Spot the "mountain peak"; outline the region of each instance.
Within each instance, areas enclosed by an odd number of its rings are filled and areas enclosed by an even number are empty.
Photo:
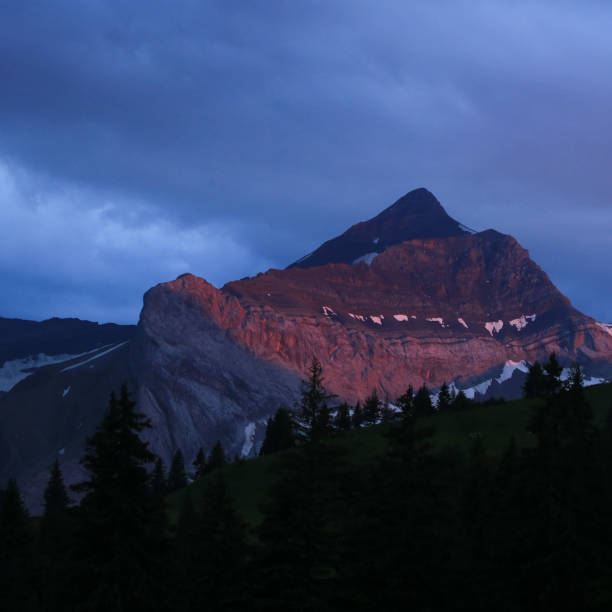
[[[313,252],[292,264],[288,268],[296,267],[307,268],[334,263],[352,264],[361,261],[370,262],[375,256],[391,246],[411,239],[428,238],[444,238],[473,232],[450,217],[433,194],[425,188],[419,188],[409,192],[370,220],[355,224],[341,235],[326,242]]]

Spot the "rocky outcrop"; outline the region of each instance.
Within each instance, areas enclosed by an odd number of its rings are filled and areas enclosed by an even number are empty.
[[[219,291],[202,279],[186,274],[173,282],[161,284],[146,292],[139,324],[139,333],[134,345],[138,384],[138,406],[152,419],[153,428],[146,433],[155,451],[168,461],[177,448],[181,448],[187,458],[194,457],[200,445],[209,451],[216,440],[222,440],[228,453],[247,455],[254,451],[265,430],[266,419],[282,405],[291,406],[296,398],[300,380],[298,373],[271,360],[262,359],[254,352],[232,338],[231,330],[240,326],[246,314],[237,298]]]
[[[435,387],[454,379],[459,385],[508,361],[544,359],[553,350],[561,359],[606,368],[612,360],[612,336],[595,321],[577,311],[514,239],[490,230],[475,235],[411,240],[388,248],[369,264],[335,264],[305,269],[272,270],[256,277],[230,283],[220,290],[189,274],[150,290],[146,297],[140,326],[152,340],[163,332],[170,342],[185,337],[200,337],[196,344],[190,339],[187,362],[201,359],[200,353],[223,355],[230,349],[250,355],[258,363],[276,367],[274,376],[283,371],[302,376],[314,354],[321,360],[329,389],[343,399],[354,401],[364,398],[373,388],[393,400],[410,385]],[[232,375],[233,362],[209,360],[205,371],[223,371],[222,379]],[[164,308],[154,306],[161,301]]]

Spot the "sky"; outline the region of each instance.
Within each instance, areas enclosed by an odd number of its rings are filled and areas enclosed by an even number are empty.
[[[428,187],[455,219],[478,230],[493,228],[516,237],[575,306],[597,319],[612,322],[612,78],[612,4],[601,1],[580,2],[347,0],[67,1],[8,0],[0,11],[0,316],[36,319],[71,316],[103,322],[136,323],[146,289],[189,271],[217,285],[272,268],[282,268],[356,222],[370,218],[413,188]]]

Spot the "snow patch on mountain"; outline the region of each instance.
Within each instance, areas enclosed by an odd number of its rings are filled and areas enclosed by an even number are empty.
[[[529,370],[529,364],[526,360],[516,361],[509,360],[505,363],[499,376],[489,379],[468,388],[462,389],[464,393],[468,398],[473,399],[478,394],[485,395],[488,390],[494,381],[501,384],[511,379],[515,372],[518,371],[527,374]],[[584,378],[584,386],[586,387],[609,382],[608,378],[592,377]],[[560,376],[562,382],[568,380],[571,374],[571,368],[564,368]],[[448,386],[453,389],[458,393],[460,389],[453,382]]]
[[[503,327],[504,324],[502,320],[499,320],[495,322],[489,322],[485,323],[485,327],[492,337],[494,332],[499,333]]]
[[[519,371],[524,373],[528,372],[529,367],[526,361],[522,360],[517,362],[510,360],[505,363],[499,376],[484,381],[476,385],[463,390],[464,393],[468,398],[473,399],[477,393],[484,395],[495,379],[499,384],[511,379],[515,371]],[[452,384],[456,392],[459,390]]]
[[[72,355],[68,354],[56,355],[51,356],[43,353],[16,360],[6,361],[0,369],[0,391],[8,392],[19,382],[34,373],[33,371],[44,366],[60,363],[89,354],[94,351],[89,351]]]
[[[359,315],[352,313],[348,313],[351,318],[359,320],[363,322],[365,322],[365,316],[363,315]]]
[[[426,319],[428,322],[432,322],[439,323],[441,327],[446,327],[445,322],[444,324],[444,319],[440,317],[434,317],[430,318],[426,318]]]
[[[465,322],[463,318],[459,318],[457,319],[460,324],[466,328],[470,328],[469,327],[466,322]]]
[[[377,252],[371,252],[363,255],[355,259],[352,263],[355,264],[362,262],[366,262],[369,266],[373,260],[379,253]]]
[[[509,321],[509,325],[516,327],[517,331],[520,331],[527,326],[529,322],[533,322],[537,319],[535,314],[531,315],[526,315],[522,314],[519,318]]]
[[[324,315],[329,317],[330,316],[337,316],[334,310],[330,307],[326,306],[322,306],[322,310]]]
[[[244,442],[241,451],[241,456],[246,457],[251,453],[254,444],[257,425],[253,422],[249,422],[246,426],[244,430],[245,441]]]
[[[584,377],[583,380],[583,386],[587,387],[608,382],[610,381],[604,378],[592,376],[588,378]],[[570,379],[571,373],[571,368],[563,368],[560,378],[562,381],[566,381]]]
[[[409,320],[409,316],[404,314],[394,314],[393,316],[396,320],[400,322],[403,321],[407,321]]]
[[[372,322],[378,325],[381,325],[382,327],[382,320],[384,319],[384,315],[374,316],[372,315],[368,318],[370,318]]]
[[[114,346],[107,350],[97,354],[90,358],[76,364],[67,367],[62,369],[61,372],[69,371],[82,366],[100,358],[117,349],[125,345],[128,341],[123,342]]]

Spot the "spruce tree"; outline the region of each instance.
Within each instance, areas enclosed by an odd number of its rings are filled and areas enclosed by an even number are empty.
[[[188,483],[185,468],[184,456],[181,449],[177,449],[173,457],[168,476],[168,482],[167,487],[169,492],[173,492],[186,487]]]
[[[470,400],[465,394],[463,390],[460,390],[457,394],[451,406],[452,409],[458,411],[464,410],[468,408],[473,404],[473,400]]]
[[[345,492],[350,482],[346,474],[345,454],[342,448],[324,439],[316,438],[281,455],[275,467],[277,477],[271,487],[257,535],[261,545],[255,563],[255,584],[257,588],[257,610],[268,611],[303,610],[315,611],[330,609],[335,587],[335,576],[340,563],[341,527],[346,519]]]
[[[390,404],[388,400],[381,403],[382,404],[380,413],[381,423],[389,423],[393,421],[397,420],[396,413],[392,409]]]
[[[380,419],[381,415],[382,403],[378,396],[377,391],[373,390],[371,394],[365,399],[363,410],[364,423],[371,425],[376,423]]]
[[[402,414],[403,418],[412,418],[414,415],[414,390],[411,384],[405,393],[397,399],[396,403],[400,409]]]
[[[430,395],[429,390],[424,383],[415,396],[413,405],[414,415],[419,417],[432,415],[433,411],[433,406]]]
[[[265,437],[260,452],[261,455],[267,455],[295,446],[295,435],[293,419],[291,413],[285,408],[279,408],[273,417],[268,419]]]
[[[544,370],[546,373],[546,392],[549,397],[556,394],[561,390],[561,379],[560,379],[563,369],[559,363],[555,353],[553,351],[548,360],[544,365]]]
[[[322,366],[317,358],[313,357],[311,364],[308,371],[308,378],[302,384],[301,396],[299,404],[300,414],[298,423],[302,436],[309,440],[321,437],[325,437],[329,432],[330,428],[330,413],[327,402],[333,397],[326,390],[323,383]]]
[[[445,381],[442,385],[438,394],[436,407],[439,412],[443,412],[448,410],[451,406],[451,399],[450,390],[448,385]]]
[[[529,367],[526,379],[523,388],[524,397],[529,398],[536,398],[545,397],[548,392],[548,383],[542,367],[540,363],[537,361]]]
[[[164,466],[161,457],[157,457],[151,476],[151,490],[154,495],[163,496],[168,492],[167,481]]]
[[[58,460],[56,460],[53,465],[50,473],[50,477],[44,493],[44,512],[41,527],[43,531],[47,528],[51,528],[56,521],[61,521],[65,520],[68,508],[70,502]]]
[[[583,390],[580,368],[574,368],[566,391],[562,391],[537,407],[529,427],[537,439],[537,447],[528,453],[528,466],[525,487],[529,497],[525,505],[533,514],[525,540],[529,547],[529,558],[536,572],[531,573],[527,588],[532,593],[536,593],[546,610],[565,606],[574,609],[585,609],[587,600],[594,596],[588,593],[594,589],[595,599],[603,597],[597,585],[607,581],[602,564],[610,556],[601,552],[612,548],[610,529],[606,527],[609,523],[605,482],[608,476],[601,468],[598,433],[591,421],[591,411]]]
[[[218,440],[213,447],[207,464],[207,471],[210,472],[217,469],[224,467],[227,462],[224,450],[220,440]]]
[[[196,610],[198,606],[197,584],[199,579],[198,570],[194,564],[195,549],[197,548],[196,535],[198,517],[194,509],[191,487],[187,487],[184,491],[182,503],[174,538],[172,543],[173,563],[170,569],[173,573],[172,586],[169,609],[180,611]]]
[[[16,480],[10,479],[6,488],[2,493],[2,501],[0,509],[0,610],[34,610],[35,602],[35,595],[33,541],[29,520],[29,516],[22,499]]]
[[[352,426],[351,417],[348,404],[344,403],[337,408],[337,412],[334,424],[337,430],[341,431],[345,431],[350,430]]]
[[[70,563],[69,557],[73,544],[73,522],[69,510],[70,501],[59,464],[57,459],[51,469],[49,481],[44,493],[44,512],[41,520],[39,538],[40,586],[44,609],[48,611],[60,611],[65,609],[69,606],[71,588]]]
[[[193,544],[191,556],[191,571],[195,577],[194,589],[196,596],[196,604],[205,603],[206,610],[217,612],[228,610],[241,609],[249,604],[251,600],[247,591],[247,570],[248,550],[246,538],[246,528],[236,511],[222,473],[218,472],[208,483],[203,495],[199,516],[196,520],[193,532]]]
[[[366,473],[359,490],[369,490],[369,495],[363,495],[352,505],[350,516],[343,515],[343,523],[347,531],[344,545],[346,552],[339,566],[338,586],[341,602],[337,609],[403,609],[426,610],[449,609],[443,602],[444,595],[454,589],[447,588],[445,583],[451,574],[445,564],[450,549],[446,534],[457,531],[451,519],[454,514],[448,502],[436,468],[437,463],[431,453],[431,430],[419,426],[413,417],[408,417],[388,431],[389,443],[388,450],[370,475]]]
[[[359,429],[363,423],[363,413],[360,402],[357,402],[353,411],[352,418],[351,417],[352,424],[352,428]]]
[[[196,481],[203,477],[206,471],[206,457],[204,452],[203,447],[200,446],[196,458],[193,462],[193,465],[195,469],[194,477]]]
[[[147,444],[138,437],[150,424],[150,420],[135,411],[135,403],[130,399],[127,388],[123,385],[119,399],[112,395],[104,419],[93,436],[88,439],[85,454],[81,462],[88,474],[88,479],[73,488],[84,494],[79,510],[79,521],[77,534],[78,576],[74,579],[79,601],[79,609],[132,610],[140,609],[159,610],[163,608],[163,571],[165,548],[165,529],[160,528],[160,518],[164,516],[160,498],[150,495],[147,467],[156,459]]]

